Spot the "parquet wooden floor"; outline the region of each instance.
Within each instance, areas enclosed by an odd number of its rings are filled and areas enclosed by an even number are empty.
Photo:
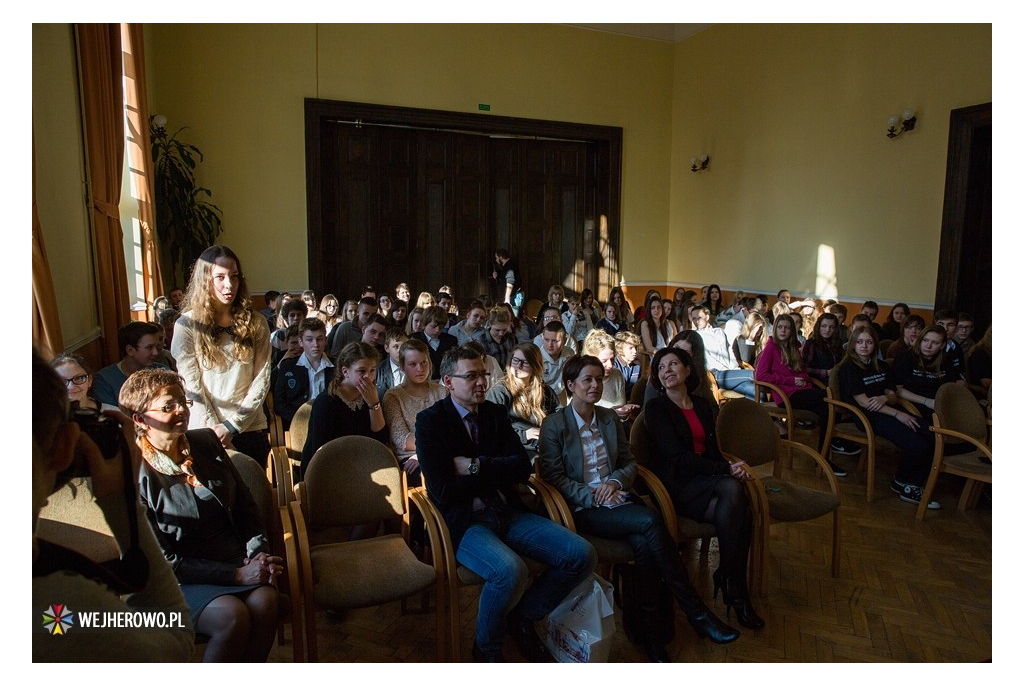
[[[947,474],[941,477],[934,497],[944,508],[929,512],[923,522],[915,521],[915,507],[902,502],[888,490],[896,456],[882,451],[877,460],[874,504],[865,501],[865,473],[854,470],[857,457],[837,456],[837,461],[850,467],[850,475],[840,480],[843,498],[843,520],[840,578],[830,577],[831,520],[772,526],[766,596],[754,602],[767,624],[762,631],[741,630],[742,638],[725,647],[698,640],[677,610],[677,634],[668,649],[677,662],[981,662],[992,658],[992,518],[990,509],[956,510],[961,482]],[[317,622],[321,662],[435,662],[434,614],[401,614],[397,603],[381,607],[352,611],[342,616],[318,615]],[[717,566],[717,544],[713,542],[708,559],[701,560],[696,544],[685,549],[691,578],[708,605],[724,619],[724,605],[711,599],[711,574]],[[469,662],[478,591],[469,587],[461,591],[463,658]],[[644,651],[629,642],[620,628],[613,640],[610,662],[646,662]],[[800,458],[792,473],[807,484],[820,477]],[[271,651],[271,662],[292,661],[289,641]],[[511,661],[521,660],[514,647],[507,643],[505,655]]]

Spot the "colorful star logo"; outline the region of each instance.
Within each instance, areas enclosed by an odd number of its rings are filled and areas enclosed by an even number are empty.
[[[73,618],[73,614],[66,605],[58,604],[54,604],[47,610],[43,612],[43,624],[49,631],[51,635],[64,635],[70,628],[74,626]]]

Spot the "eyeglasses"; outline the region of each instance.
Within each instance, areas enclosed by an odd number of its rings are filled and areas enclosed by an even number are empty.
[[[173,413],[179,409],[193,406],[193,400],[187,399],[181,402],[172,401],[160,407],[155,407],[147,409],[146,411],[160,411],[167,414]]]
[[[480,373],[458,374],[449,374],[450,377],[464,379],[472,383],[474,383],[479,380],[487,380],[490,375],[488,372],[482,372]]]
[[[63,379],[66,386],[75,385],[82,385],[87,382],[89,378],[89,374],[81,374],[72,377],[68,379]]]
[[[960,330],[973,330],[974,326],[973,324],[960,324],[962,325],[957,325],[957,329]]]
[[[513,366],[520,367],[531,367],[530,362],[522,358],[512,357],[510,361]]]

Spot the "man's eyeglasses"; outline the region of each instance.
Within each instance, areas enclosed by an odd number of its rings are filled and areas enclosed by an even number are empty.
[[[193,400],[187,399],[181,402],[172,401],[160,407],[155,407],[147,409],[146,411],[160,411],[167,414],[173,413],[179,409],[193,406]]]
[[[482,372],[480,373],[458,374],[449,374],[450,377],[464,379],[472,383],[474,383],[479,380],[487,380],[490,375],[488,372]]]
[[[87,382],[89,378],[89,374],[81,374],[72,377],[68,379],[63,379],[66,386],[75,385],[82,385]]]
[[[512,357],[510,361],[512,366],[519,367],[529,367],[532,365],[528,361],[522,358]]]

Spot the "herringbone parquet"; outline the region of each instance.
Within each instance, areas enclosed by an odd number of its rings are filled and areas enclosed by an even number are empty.
[[[900,501],[888,488],[895,461],[893,453],[879,453],[873,504],[864,500],[865,473],[853,470],[857,457],[836,457],[839,462],[850,467],[850,475],[840,480],[843,498],[841,577],[832,579],[829,564],[831,529],[829,519],[797,524],[778,524],[772,528],[768,564],[767,595],[754,601],[767,624],[761,632],[742,629],[742,638],[725,647],[698,640],[677,610],[677,635],[669,647],[673,659],[682,662],[980,662],[992,657],[992,520],[990,509],[956,510],[961,482],[950,476],[941,477],[935,495],[944,508],[929,512],[923,522],[915,521],[915,507]],[[321,662],[428,662],[436,660],[433,613],[402,615],[397,604],[355,611],[339,616],[319,615],[317,621]],[[711,599],[711,574],[717,566],[717,545],[713,541],[708,559],[700,559],[696,543],[684,550],[693,582],[711,608],[724,618],[724,605]],[[464,660],[469,662],[478,590],[466,587],[460,595]],[[609,660],[617,662],[646,662],[644,652],[627,640],[619,623]],[[797,460],[792,473],[803,483],[812,484],[819,478],[805,461]],[[291,661],[290,643],[273,649],[270,661]],[[510,643],[505,652],[508,660],[521,660]]]

